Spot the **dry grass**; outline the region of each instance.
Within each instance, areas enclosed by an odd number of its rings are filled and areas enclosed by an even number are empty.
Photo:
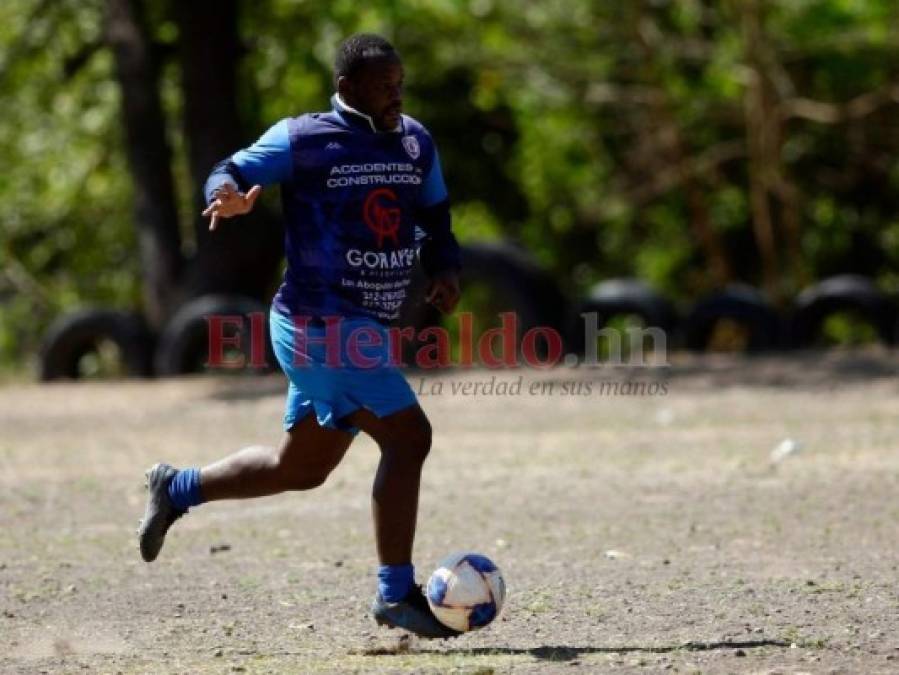
[[[899,531],[899,359],[888,352],[868,354],[799,355],[792,359],[681,361],[669,370],[643,372],[505,372],[499,379],[525,378],[522,396],[452,396],[452,381],[488,379],[493,373],[449,374],[423,384],[444,383],[444,393],[421,397],[436,429],[436,444],[426,472],[416,553],[421,575],[445,553],[462,548],[485,552],[501,565],[511,591],[505,613],[490,629],[447,643],[423,643],[375,628],[366,616],[375,564],[368,510],[368,489],[377,458],[372,442],[360,438],[329,483],[315,492],[201,507],[176,526],[158,563],[140,563],[132,533],[143,504],[142,469],[161,458],[183,465],[200,465],[244,444],[278,441],[283,387],[281,379],[215,379],[52,386],[18,385],[0,388],[0,671],[5,672],[367,672],[563,672],[609,670],[624,672],[895,672],[899,667],[899,597],[896,586]],[[599,382],[633,378],[667,383],[667,397],[599,396]],[[801,441],[803,449],[775,465],[768,453],[787,436]],[[563,384],[591,382],[591,394],[561,394]],[[553,381],[554,394],[527,395],[533,381]]]

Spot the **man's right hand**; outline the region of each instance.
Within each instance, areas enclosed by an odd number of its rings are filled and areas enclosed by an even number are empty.
[[[229,218],[236,215],[242,215],[248,213],[252,210],[255,201],[262,189],[260,185],[255,185],[245,194],[236,191],[232,185],[226,183],[214,192],[214,200],[202,214],[204,216],[211,216],[209,231],[216,230],[219,218]]]

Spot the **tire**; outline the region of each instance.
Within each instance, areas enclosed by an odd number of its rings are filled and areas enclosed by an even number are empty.
[[[164,328],[155,353],[156,373],[161,376],[171,376],[212,371],[217,368],[259,373],[274,371],[276,364],[269,335],[268,320],[268,308],[258,301],[244,296],[224,295],[205,295],[188,302],[175,313]],[[230,323],[222,327],[222,334],[229,338],[234,337],[239,339],[240,351],[243,357],[243,365],[239,367],[209,365],[210,327],[208,320],[209,316],[240,317],[240,324],[236,331],[234,325]],[[252,367],[253,320],[262,322],[262,331],[264,363],[261,367]],[[238,354],[223,355],[229,361],[238,361]]]
[[[778,348],[782,342],[782,322],[777,312],[759,291],[747,285],[733,284],[698,301],[687,317],[684,324],[684,342],[687,349],[697,352],[701,352],[709,350],[717,328],[723,319],[738,325],[744,336],[739,351],[754,353]]]
[[[570,342],[582,354],[585,346],[583,314],[593,312],[597,313],[597,327],[602,329],[614,316],[625,315],[639,316],[646,327],[659,327],[670,337],[677,326],[677,315],[671,302],[641,280],[629,278],[618,278],[600,282],[591,288],[586,299],[579,304],[570,328]]]
[[[857,312],[875,328],[881,341],[889,345],[895,344],[897,336],[893,333],[896,320],[896,309],[887,296],[877,288],[871,280],[865,277],[854,275],[841,275],[826,279],[803,290],[795,301],[790,333],[791,345],[797,348],[805,348],[814,346],[828,317],[839,312],[850,311]]]
[[[521,344],[520,338],[530,329],[538,327],[551,328],[560,335],[564,348],[568,318],[567,302],[554,280],[524,251],[508,243],[485,242],[465,244],[461,248],[462,269],[460,275],[462,302],[466,301],[466,290],[478,285],[487,288],[490,296],[490,318],[501,312],[514,312],[517,317],[517,345]],[[424,301],[424,294],[427,284],[426,276],[420,270],[413,275],[407,301],[398,324],[402,326],[413,326],[418,331],[431,326],[445,325],[456,320],[452,317],[444,317],[435,309]],[[406,342],[403,356],[405,365],[415,366],[415,353],[424,343]],[[546,354],[541,341],[537,350],[541,357]]]
[[[520,311],[522,331],[539,326],[546,326],[561,332],[567,318],[567,304],[563,295],[552,277],[524,251],[508,243],[479,243],[462,246],[463,269],[461,276],[461,284],[482,282],[504,291],[509,301],[505,311]]]
[[[83,375],[80,369],[82,358],[91,353],[98,353],[102,342],[112,342],[118,349],[122,370],[127,377],[148,377],[152,375],[152,336],[144,320],[138,315],[121,311],[86,308],[65,314],[52,323],[45,335],[39,355],[40,380],[45,382],[62,379],[80,379]]]

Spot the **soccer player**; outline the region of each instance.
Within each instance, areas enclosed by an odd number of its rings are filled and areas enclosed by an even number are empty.
[[[279,183],[285,218],[287,269],[270,311],[270,330],[276,356],[289,381],[284,419],[286,437],[279,448],[248,447],[206,467],[180,470],[159,463],[147,472],[148,502],[138,533],[141,555],[146,562],[156,560],[169,527],[191,507],[214,500],[251,498],[320,486],[341,460],[358,430],[376,440],[382,454],[374,480],[372,504],[379,568],[372,613],[379,624],[400,627],[424,637],[450,637],[458,634],[437,622],[413,576],[412,553],[422,466],[431,446],[431,425],[390,355],[388,323],[397,318],[417,252],[430,281],[426,298],[443,312],[452,312],[459,300],[459,247],[451,231],[449,203],[437,152],[429,133],[420,123],[402,113],[404,71],[400,57],[389,42],[377,35],[359,34],[342,42],[336,59],[333,110],[280,120],[252,145],[214,166],[205,188],[211,231],[224,219],[250,212],[263,186]]]

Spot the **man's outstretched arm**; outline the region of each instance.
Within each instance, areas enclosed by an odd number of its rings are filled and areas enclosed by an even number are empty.
[[[207,206],[202,215],[210,218],[210,230],[216,229],[219,219],[250,213],[263,185],[290,180],[292,169],[288,124],[286,119],[280,121],[263,134],[253,145],[236,153],[229,158],[216,164],[206,182],[204,191]]]

